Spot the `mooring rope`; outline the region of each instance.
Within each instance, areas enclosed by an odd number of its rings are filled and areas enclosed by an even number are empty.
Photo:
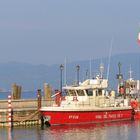
[[[39,115],[39,111],[38,110],[33,113],[27,116],[19,116],[15,114],[13,116],[13,121],[23,122],[29,120],[33,119],[35,116]]]

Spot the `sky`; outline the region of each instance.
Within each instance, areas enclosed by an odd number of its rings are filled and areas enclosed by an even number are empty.
[[[110,48],[112,41],[112,50],[111,55],[122,53],[135,53],[140,52],[140,49],[137,40],[138,33],[140,22],[140,0],[73,0],[0,0],[0,63],[11,62],[21,62],[35,64],[44,64],[48,65],[59,64],[63,63],[66,57],[68,62],[86,60],[99,58],[108,57]]]

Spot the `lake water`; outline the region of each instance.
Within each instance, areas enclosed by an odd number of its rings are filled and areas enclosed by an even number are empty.
[[[62,126],[53,126],[48,128],[46,127],[41,128],[40,126],[24,127],[16,127],[12,129],[4,128],[0,128],[0,140],[140,140],[140,121],[135,121],[133,122],[129,121],[125,121],[123,122],[119,122],[103,123],[99,124],[83,125]],[[37,96],[37,91],[33,92],[25,92],[22,94],[22,98],[27,99],[36,98]],[[8,92],[6,93],[1,93],[0,95],[0,99],[7,99],[7,98],[9,94]]]
[[[37,98],[37,91],[25,91],[21,93],[21,99],[33,99]],[[11,95],[11,92],[0,92],[0,100],[3,99],[8,99],[8,95]],[[43,91],[42,94],[43,96]]]
[[[129,121],[125,121],[123,122],[119,122],[105,123],[99,124],[83,125],[63,126],[59,126],[45,127],[41,128],[40,126],[26,127],[19,127],[11,129],[5,128],[0,128],[0,140],[140,140],[140,121],[135,121],[133,122]]]

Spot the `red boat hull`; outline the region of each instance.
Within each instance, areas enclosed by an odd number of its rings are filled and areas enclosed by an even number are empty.
[[[120,110],[98,111],[41,111],[41,114],[44,118],[46,120],[51,124],[49,125],[56,125],[73,124],[78,124],[93,123],[108,122],[112,121],[116,121],[131,120],[132,116],[132,109],[127,109],[129,110]]]
[[[135,112],[135,120],[140,120],[140,110],[136,111]]]

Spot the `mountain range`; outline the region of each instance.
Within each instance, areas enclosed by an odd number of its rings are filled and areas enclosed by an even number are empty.
[[[108,58],[97,59],[91,60],[77,61],[64,64],[64,69],[67,71],[62,70],[62,83],[65,84],[71,84],[76,82],[77,78],[77,71],[76,66],[78,65],[80,66],[79,75],[79,80],[82,81],[86,79],[87,78],[92,78],[96,76],[96,74],[99,74],[99,67],[101,63],[104,65],[104,73],[103,75],[105,79],[107,76],[107,72],[108,70],[109,87],[115,89],[117,88],[117,84],[118,82],[116,78],[116,75],[119,71],[118,64],[120,61],[121,65],[121,72],[123,75],[125,80],[129,78],[129,71],[131,67],[133,78],[136,79],[140,79],[140,54],[136,53],[131,53],[129,54],[121,54],[115,55],[110,57],[110,64]],[[27,63],[11,62],[7,62],[9,63],[0,63],[0,90],[3,91],[11,90],[11,87],[13,83],[15,83],[22,86],[22,90],[34,91],[40,88],[43,89],[44,83],[48,83],[52,88],[53,90],[56,89],[60,88],[60,82],[61,77],[60,64],[52,65],[50,66],[42,64],[38,65],[35,65]]]

